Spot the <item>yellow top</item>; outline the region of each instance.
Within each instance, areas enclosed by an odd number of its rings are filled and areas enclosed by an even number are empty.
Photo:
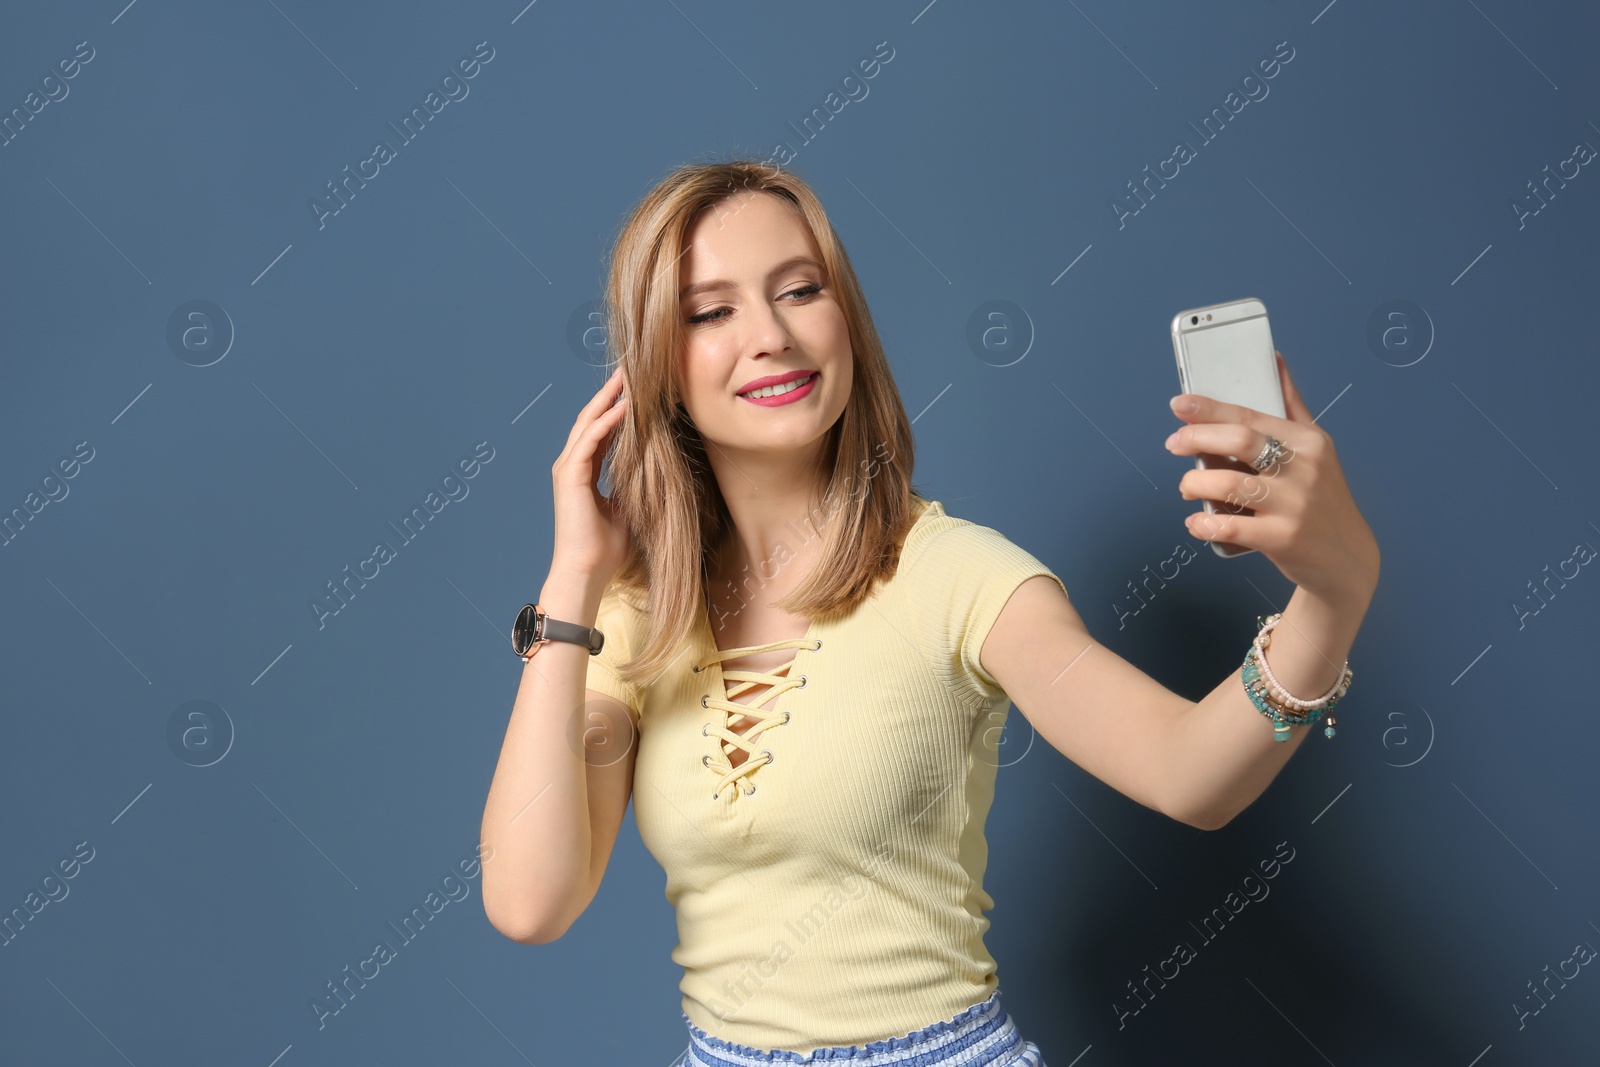
[[[946,515],[938,500],[925,505],[906,538],[896,573],[841,622],[813,623],[804,638],[718,651],[706,616],[677,664],[649,687],[627,686],[614,671],[644,640],[643,619],[608,590],[596,621],[606,638],[603,653],[589,660],[586,686],[629,705],[639,727],[632,801],[641,838],[666,873],[666,896],[676,910],[679,939],[671,958],[683,967],[682,1010],[694,1024],[717,1038],[759,1049],[810,1050],[903,1036],[985,1000],[998,986],[996,963],[982,942],[993,900],[981,887],[988,854],[982,829],[994,795],[997,741],[1010,699],[980,664],[980,648],[1004,605],[1020,582],[1040,573],[1061,580],[1036,558],[991,528]],[[791,662],[768,672],[721,670],[720,661],[778,648],[796,649]],[[762,682],[770,687],[747,703],[732,700]],[[737,746],[747,755],[737,768],[727,757]]]

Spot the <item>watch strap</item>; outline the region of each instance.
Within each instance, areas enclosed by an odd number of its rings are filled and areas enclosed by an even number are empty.
[[[603,647],[604,635],[597,629],[554,619],[546,615],[541,615],[540,636],[541,640],[553,640],[582,645],[588,648],[591,655],[598,655]]]

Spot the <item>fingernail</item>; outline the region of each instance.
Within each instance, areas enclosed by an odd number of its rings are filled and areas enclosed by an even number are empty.
[[[1186,413],[1193,413],[1198,408],[1198,401],[1193,397],[1186,394],[1180,394],[1169,401],[1170,406],[1175,412]]]
[[[1164,442],[1165,447],[1169,450],[1173,448],[1177,441],[1178,437],[1178,433],[1175,431]]]

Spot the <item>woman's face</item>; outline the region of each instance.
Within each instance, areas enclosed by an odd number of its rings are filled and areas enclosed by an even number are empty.
[[[845,317],[811,236],[797,209],[774,194],[747,191],[704,211],[687,233],[680,308],[686,339],[676,367],[684,407],[705,440],[727,454],[809,452],[842,415],[851,390],[853,358]],[[772,377],[797,377],[801,372],[811,378],[786,395],[754,400],[741,396],[753,382]]]

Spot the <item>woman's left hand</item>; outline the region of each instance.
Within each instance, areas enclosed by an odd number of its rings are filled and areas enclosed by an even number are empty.
[[[1178,456],[1202,453],[1235,457],[1247,464],[1259,454],[1269,433],[1280,441],[1285,451],[1277,464],[1257,474],[1221,469],[1187,471],[1178,483],[1184,499],[1202,499],[1252,508],[1253,516],[1198,512],[1185,518],[1191,534],[1203,540],[1229,542],[1260,550],[1293,583],[1331,602],[1368,602],[1377,584],[1380,552],[1371,530],[1351,496],[1330,435],[1318,425],[1293,384],[1281,353],[1276,353],[1288,419],[1194,394],[1183,394],[1174,401],[1175,415],[1186,423],[1168,439],[1167,448]],[[1186,399],[1198,402],[1194,411],[1181,411],[1177,405]]]

